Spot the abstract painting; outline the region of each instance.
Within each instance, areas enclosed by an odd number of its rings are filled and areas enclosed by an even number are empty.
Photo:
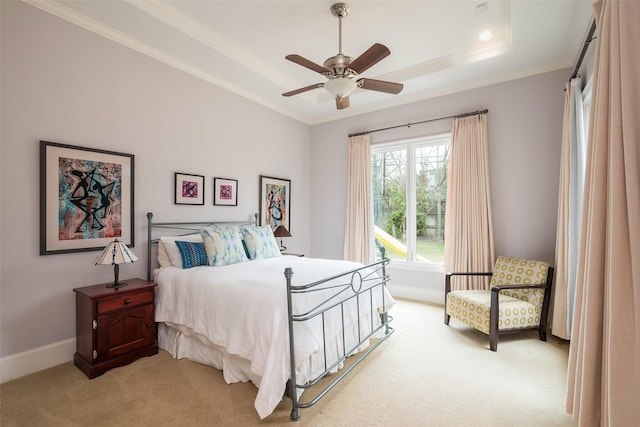
[[[287,230],[291,231],[290,226],[291,181],[287,179],[276,178],[260,175],[260,224],[263,225],[269,224],[274,231],[279,225],[283,225]]]
[[[43,141],[40,141],[40,164],[41,168],[40,187],[40,255],[101,249],[108,243],[116,238],[133,247],[133,188],[134,155]]]

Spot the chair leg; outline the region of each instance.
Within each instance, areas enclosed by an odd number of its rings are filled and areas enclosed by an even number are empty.
[[[547,341],[546,330],[546,328],[543,328],[542,325],[539,328],[539,334],[540,340],[545,341]]]
[[[450,276],[447,276],[446,281],[445,297],[444,302],[444,324],[449,326],[450,316],[447,312],[447,301],[450,284],[449,285]]]
[[[490,350],[496,352],[497,352],[498,336],[497,330],[495,331],[492,329],[490,332],[489,338],[490,344]]]
[[[493,351],[497,351],[498,337],[499,333],[498,328],[499,323],[498,319],[499,313],[499,302],[498,293],[496,289],[492,289],[491,296],[490,319],[489,332],[490,349]]]

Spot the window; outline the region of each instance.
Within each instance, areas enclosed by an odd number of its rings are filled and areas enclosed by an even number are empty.
[[[451,134],[440,135],[371,146],[371,168],[376,251],[377,258],[383,249],[387,257],[393,260],[403,260],[409,263],[431,263],[442,264],[444,253],[444,230],[446,206],[447,180],[447,168]]]

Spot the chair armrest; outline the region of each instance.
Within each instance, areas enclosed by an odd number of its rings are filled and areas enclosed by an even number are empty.
[[[492,276],[493,272],[448,272],[445,276],[445,301],[446,299],[446,294],[450,292],[451,288],[451,283],[450,285],[451,277],[454,276]]]
[[[502,290],[518,289],[539,288],[543,289],[549,287],[549,283],[543,283],[541,284],[520,284],[493,286],[490,291],[498,293]]]

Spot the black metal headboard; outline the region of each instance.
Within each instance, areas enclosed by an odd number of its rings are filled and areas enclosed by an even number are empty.
[[[191,234],[199,232],[199,227],[215,225],[221,226],[244,225],[258,225],[258,214],[254,214],[254,220],[240,221],[205,221],[183,222],[153,222],[153,212],[147,212],[148,226],[147,253],[147,280],[152,281],[152,245],[158,243],[159,238],[155,236],[154,232],[160,229],[164,229],[168,235],[177,236]]]

